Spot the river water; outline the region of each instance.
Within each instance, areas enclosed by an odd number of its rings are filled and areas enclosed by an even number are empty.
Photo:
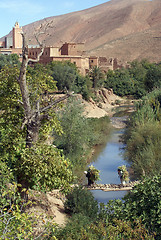
[[[100,181],[97,181],[97,183],[106,184],[120,184],[120,180],[118,176],[117,170],[118,166],[123,165],[127,165],[127,162],[123,159],[122,152],[123,143],[120,142],[120,137],[123,133],[124,129],[125,128],[119,129],[114,128],[111,133],[110,137],[108,139],[107,144],[103,146],[98,148],[92,159],[91,164],[97,168],[100,172]],[[116,199],[120,199],[128,192],[124,191],[117,191],[105,192],[101,190],[93,190],[90,192],[92,192],[96,200],[99,202],[107,203],[109,200]],[[122,121],[126,119],[126,117],[116,117],[111,120],[118,120],[120,119]]]

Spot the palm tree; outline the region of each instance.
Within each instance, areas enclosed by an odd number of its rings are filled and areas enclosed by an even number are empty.
[[[104,75],[100,68],[96,66],[94,66],[89,73],[89,76],[92,82],[93,82],[93,86],[92,86],[95,90],[100,84],[101,86],[104,80]]]

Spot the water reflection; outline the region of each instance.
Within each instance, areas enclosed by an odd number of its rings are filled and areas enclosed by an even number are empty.
[[[100,203],[104,203],[106,204],[109,200],[118,199],[122,199],[127,192],[128,191],[120,191],[106,192],[99,190],[91,190],[92,193],[96,200]]]

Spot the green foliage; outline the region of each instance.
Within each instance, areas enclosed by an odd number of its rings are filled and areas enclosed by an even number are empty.
[[[125,210],[127,215],[127,219],[136,220],[134,219],[139,218],[146,227],[151,233],[156,232],[157,236],[159,237],[161,233],[161,190],[160,192],[161,184],[161,175],[157,175],[150,178],[145,178],[140,184],[136,185],[132,191],[124,198],[125,202]]]
[[[12,66],[16,65],[20,66],[20,63],[19,58],[17,54],[6,55],[0,54],[0,70],[5,66]]]
[[[56,234],[57,239],[60,240],[80,240],[89,239],[94,240],[98,239],[97,236],[94,236],[91,231],[90,228],[91,219],[88,217],[81,214],[74,214],[70,220],[69,220],[64,228],[57,229]]]
[[[80,93],[82,95],[83,99],[87,100],[88,101],[91,95],[91,92],[92,82],[91,82],[89,77],[87,76],[85,77],[80,75],[76,75],[78,76],[76,77],[74,85],[72,91],[73,89],[75,93]]]
[[[160,167],[161,167],[160,163],[161,157],[160,159],[161,152],[160,148],[161,134],[160,115],[161,110],[160,109],[160,100],[161,92],[158,90],[153,92],[141,101],[136,105],[136,111],[131,115],[126,129],[123,138],[125,144],[125,158],[131,163],[137,177],[139,176],[146,175],[150,176],[154,174],[160,172]]]
[[[122,174],[122,180],[126,182],[129,182],[129,174],[125,165],[121,165],[123,166],[119,166],[118,169],[121,170]]]
[[[49,191],[53,189],[60,189],[66,191],[70,188],[70,184],[73,180],[73,175],[71,170],[70,161],[67,159],[65,159],[61,151],[51,145],[43,144],[37,144],[30,148],[26,148],[20,149],[19,156],[19,161],[15,161],[14,165],[13,170],[14,175],[20,177],[23,182],[28,182],[30,188],[35,188],[39,190]]]
[[[98,204],[97,202],[90,191],[81,187],[74,187],[71,192],[67,195],[67,199],[64,204],[65,210],[67,212],[73,214],[79,213],[92,219],[94,219],[97,217],[98,209]]]
[[[13,184],[8,184],[3,188],[3,193],[1,190],[0,193],[0,233],[1,239],[35,239],[37,238],[46,239],[49,233],[54,232],[55,227],[55,223],[50,219],[43,219],[43,216],[39,215],[36,216],[28,211],[27,210],[31,205],[32,207],[32,202],[30,201],[24,202],[26,201],[22,200],[16,190],[17,186],[14,182]],[[0,188],[4,186],[1,185]]]
[[[115,219],[123,219],[124,217],[124,205],[122,200],[118,199],[116,200],[109,200],[107,204],[105,205],[104,203],[100,203],[99,219],[103,221],[109,223],[107,222],[112,222],[114,218]]]
[[[161,67],[160,65],[156,65],[152,64],[154,65],[147,71],[145,79],[145,85],[148,92],[150,92],[154,89],[157,88],[161,88]]]
[[[134,61],[130,63],[130,67],[127,69],[122,68],[115,71],[108,70],[107,74],[107,78],[105,81],[105,87],[108,88],[112,88],[115,94],[120,95],[118,96],[132,95],[136,98],[140,98],[150,92],[156,88],[160,88],[161,86],[161,66],[158,64],[150,63],[146,60],[143,60],[139,62],[135,60],[136,61]]]
[[[81,214],[76,214],[72,216],[72,217],[68,222],[64,228],[57,229],[56,234],[55,234],[58,240],[72,240],[70,239],[77,240],[82,240],[86,239],[93,240],[119,240],[126,239],[133,240],[137,239],[154,240],[154,239],[153,235],[150,235],[145,227],[141,222],[137,221],[136,220],[134,226],[132,225],[130,221],[126,220],[113,219],[111,223],[111,221],[106,221],[102,220],[99,218],[96,220],[90,218]]]
[[[55,139],[54,144],[59,147],[57,148],[63,149],[63,151],[66,157],[67,157],[72,161],[73,165],[77,167],[79,165],[84,165],[83,156],[85,156],[87,152],[89,149],[91,137],[91,128],[88,124],[88,123],[87,119],[83,116],[83,107],[79,101],[77,101],[70,99],[65,106],[60,112],[59,115],[59,119],[61,123],[61,125],[63,129],[63,135],[59,136],[60,135],[55,135]]]
[[[119,70],[114,71],[116,72],[112,72],[111,70],[107,72],[107,79],[105,81],[105,86],[108,90],[108,88],[112,88],[114,93],[117,95],[121,96],[132,95],[134,94],[134,81],[132,77],[130,75],[128,71],[129,70],[123,69]]]
[[[1,90],[0,95],[0,107],[1,111],[0,128],[0,159],[3,160],[12,171],[16,180],[19,182],[20,180],[26,183],[26,187],[34,187],[38,185],[39,189],[48,190],[54,188],[60,188],[63,186],[67,190],[70,182],[72,181],[73,175],[70,169],[71,167],[69,160],[65,160],[63,154],[58,150],[52,146],[45,144],[45,143],[54,126],[55,131],[60,134],[62,131],[60,124],[53,109],[48,109],[47,117],[42,119],[39,128],[38,135],[38,143],[31,148],[26,148],[26,126],[23,125],[25,117],[18,81],[19,70],[15,67],[6,67],[0,71],[0,86]],[[40,71],[33,69],[27,75],[27,82],[29,87],[30,99],[33,110],[38,101],[39,103],[39,107],[42,108],[48,105],[54,99],[49,97],[49,93],[56,89],[56,84],[50,76],[46,74],[46,73],[43,67]]]
[[[67,90],[72,90],[72,88],[74,84],[77,74],[77,70],[74,64],[72,64],[69,62],[62,62],[64,63],[58,62],[52,62],[47,66],[49,70],[50,68],[51,75],[53,78],[57,83],[58,90],[64,91],[66,87]]]
[[[100,87],[103,86],[104,80],[104,75],[100,68],[95,66],[95,67],[92,68],[89,73],[89,76],[93,84],[92,88],[93,87],[95,89]]]
[[[133,190],[128,193],[122,200],[111,200],[105,205],[101,203],[100,208],[99,219],[112,226],[108,229],[112,229],[115,234],[121,233],[129,239],[138,239],[133,236],[140,236],[138,234],[144,238],[142,239],[153,239],[154,235],[156,235],[155,239],[159,239],[161,231],[161,200],[160,202],[161,194],[160,190],[161,184],[161,175],[157,175],[149,178],[144,178],[144,180],[133,188]],[[121,232],[121,230],[122,226],[123,228]]]
[[[92,140],[91,145],[97,145],[102,144],[106,141],[110,134],[111,129],[110,126],[110,120],[108,116],[103,116],[105,117],[97,118],[88,118],[88,123],[90,127],[91,125],[92,130],[91,130],[93,134],[92,136]]]
[[[107,230],[108,234],[108,235],[107,239],[112,240],[114,239],[115,240],[129,239],[130,240],[140,239],[149,240],[154,240],[154,234],[149,234],[149,233],[145,227],[141,222],[137,221],[135,221],[135,225],[133,227],[130,221],[126,220],[120,220],[114,219],[112,223],[109,223]]]
[[[92,165],[91,164],[88,168],[87,172],[88,176],[88,177],[93,184],[94,182],[100,180],[99,175],[100,171],[97,169]]]
[[[74,99],[70,99],[67,103],[58,113],[58,117],[60,121],[64,133],[60,135],[53,133],[54,137],[54,143],[59,149],[63,149],[63,152],[66,157],[70,159],[74,168],[74,172],[76,172],[78,168],[85,168],[87,156],[91,150],[92,146],[103,143],[109,134],[110,130],[110,121],[108,117],[97,118],[93,119],[91,118],[89,119],[84,116],[83,111],[84,109],[82,104],[78,101]]]
[[[82,94],[82,97],[87,100],[89,99],[91,92],[91,86],[92,84],[88,76],[83,76],[79,73],[77,68],[76,65],[68,61],[64,61],[66,62],[52,62],[48,64],[47,65],[46,67],[47,71],[53,78],[57,83],[57,87],[59,91],[67,91],[65,90],[73,91],[76,93]]]

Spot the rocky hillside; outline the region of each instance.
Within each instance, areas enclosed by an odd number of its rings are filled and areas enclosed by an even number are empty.
[[[161,53],[161,0],[112,0],[100,5],[81,11],[71,13],[54,17],[55,16],[45,19],[53,22],[53,28],[50,28],[46,40],[47,45],[59,46],[66,42],[84,42],[87,54],[101,56],[112,57],[116,57],[124,62],[139,59],[146,58],[152,61],[161,62],[160,51]],[[33,30],[37,28],[45,21],[44,19],[22,27],[31,40],[33,44]]]

